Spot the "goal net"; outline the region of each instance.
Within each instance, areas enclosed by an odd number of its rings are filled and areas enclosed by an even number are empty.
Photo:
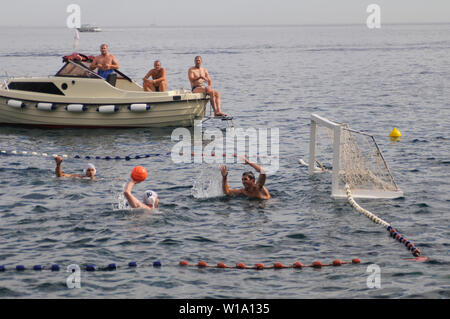
[[[332,177],[332,198],[347,198],[345,187],[346,183],[350,188],[354,198],[395,198],[403,196],[403,192],[399,189],[373,136],[368,134],[351,129],[347,124],[337,123],[312,113],[311,117],[309,159],[308,165],[310,174],[322,172],[330,172]]]

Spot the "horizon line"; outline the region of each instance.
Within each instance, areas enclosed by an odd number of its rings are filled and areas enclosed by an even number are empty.
[[[173,24],[161,25],[157,24],[137,25],[107,25],[101,26],[101,25],[92,23],[92,24],[101,28],[164,28],[189,27],[193,28],[210,27],[292,27],[325,26],[356,26],[361,25],[365,26],[366,24],[362,22],[345,22],[340,23],[318,23],[296,24],[292,24],[288,23],[284,24],[215,24],[193,25],[177,25]],[[445,22],[444,21],[440,22],[385,22],[380,25],[435,25],[450,24],[450,21]],[[4,24],[0,24],[0,27],[12,27],[31,28],[35,27],[40,28],[67,28],[67,26],[55,25],[24,25]]]

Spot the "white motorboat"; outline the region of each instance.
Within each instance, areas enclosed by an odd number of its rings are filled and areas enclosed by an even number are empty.
[[[202,93],[193,93],[189,90],[182,89],[163,92],[145,92],[141,86],[117,69],[105,79],[89,69],[93,57],[75,53],[63,58],[64,65],[54,76],[44,77],[32,77],[12,78],[0,84],[0,125],[9,125],[32,126],[62,128],[72,127],[95,128],[170,127],[186,127],[193,126],[195,120],[201,120],[205,115],[206,104],[210,100]]]
[[[88,24],[84,24],[80,26],[81,27],[76,29],[80,32],[99,32],[103,30],[99,27],[94,25]]]

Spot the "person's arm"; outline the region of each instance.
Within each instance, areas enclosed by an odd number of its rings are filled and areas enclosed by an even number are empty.
[[[98,67],[97,58],[94,58],[92,62],[89,67],[92,71],[93,70],[97,68]]]
[[[56,177],[68,177],[79,178],[84,177],[78,174],[67,174],[62,172],[62,161],[63,161],[62,157],[58,156],[57,156],[54,158],[56,163],[55,173]]]
[[[54,158],[56,163],[55,173],[56,177],[61,177],[63,176],[62,169],[61,164],[62,166],[62,158],[59,156],[57,156]]]
[[[106,65],[107,69],[112,69],[116,70],[119,69],[119,65],[117,60],[115,56],[113,54],[112,56],[112,60],[110,65]]]
[[[261,189],[264,185],[266,180],[266,175],[265,171],[262,167],[255,163],[251,162],[246,158],[244,158],[245,164],[247,164],[254,168],[259,174],[258,181],[257,179],[256,183]]]
[[[154,80],[154,84],[156,84],[160,83],[164,81],[166,81],[166,72],[164,68],[160,71],[162,71],[161,73],[161,77],[157,79]]]
[[[242,191],[241,189],[231,189],[228,185],[227,179],[228,173],[227,169],[225,165],[222,165],[221,167],[222,179],[222,186],[224,194],[228,196],[239,195],[243,192]]]
[[[208,82],[208,86],[211,87],[212,87],[212,81],[207,70],[205,68],[205,77],[204,79]]]
[[[149,79],[149,78],[152,74],[153,69],[152,69],[144,76],[143,80],[145,81]]]
[[[190,82],[191,86],[192,86],[195,80],[196,80],[194,74],[194,72],[192,68],[190,68],[188,72],[188,78]]]
[[[143,206],[143,205],[135,196],[131,194],[131,192],[133,188],[136,183],[134,180],[130,180],[127,184],[124,190],[124,196],[127,198],[128,202],[132,208],[138,208]]]

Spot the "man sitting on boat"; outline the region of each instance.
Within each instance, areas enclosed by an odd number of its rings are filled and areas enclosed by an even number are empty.
[[[91,180],[95,180],[95,176],[96,170],[94,165],[90,163],[88,163],[83,171],[84,175],[76,174],[71,174],[63,173],[62,171],[62,167],[61,167],[63,159],[59,156],[57,156],[53,159],[55,159],[56,165],[55,171],[56,177],[60,177],[81,178],[90,178]]]
[[[119,65],[114,55],[110,54],[108,50],[108,46],[106,44],[102,44],[100,47],[101,54],[95,57],[93,61],[90,66],[91,71],[97,68],[99,68],[98,69],[97,73],[102,77],[106,79],[107,79],[108,75],[112,73],[113,73],[114,70],[119,69]]]
[[[167,88],[166,73],[165,69],[161,67],[161,63],[158,59],[154,63],[154,68],[149,71],[145,76],[143,79],[143,85],[144,91],[150,91],[148,90],[159,92],[164,92]],[[149,80],[150,75],[151,76],[153,80]]]
[[[196,56],[194,61],[196,66],[191,67],[188,72],[188,75],[192,90],[193,93],[204,93],[210,96],[210,102],[212,107],[214,111],[214,116],[228,116],[221,111],[220,100],[220,92],[216,90],[212,89],[212,81],[206,68],[201,67],[202,62],[202,58],[200,56]]]

